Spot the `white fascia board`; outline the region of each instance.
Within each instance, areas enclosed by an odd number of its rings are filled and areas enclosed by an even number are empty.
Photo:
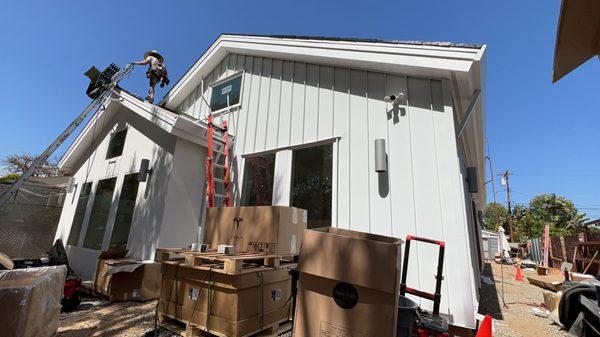
[[[177,115],[171,112],[144,101],[142,101],[124,91],[120,91],[116,97],[109,102],[104,110],[97,111],[91,118],[84,128],[71,145],[59,162],[59,168],[62,170],[74,170],[74,164],[78,161],[80,157],[88,154],[88,150],[92,143],[98,141],[101,130],[94,130],[97,124],[106,127],[106,123],[115,120],[117,114],[123,109],[127,109],[147,120],[167,132],[175,136],[183,138],[202,146],[206,146],[206,127],[203,123],[190,120],[181,115]],[[131,123],[135,127],[135,122],[126,119],[125,122]]]
[[[427,46],[421,45],[336,41],[291,39],[250,36],[221,35],[164,98],[168,108],[172,109],[178,106],[185,98],[226,54],[233,53],[298,61],[303,62],[355,68],[369,70],[427,77],[448,78],[448,74],[453,71],[462,73],[470,71],[474,61],[478,61],[484,53],[483,49],[458,47]]]

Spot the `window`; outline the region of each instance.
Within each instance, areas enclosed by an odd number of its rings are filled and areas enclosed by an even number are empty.
[[[69,245],[77,246],[79,239],[80,234],[86,211],[88,201],[92,186],[92,182],[88,182],[83,184],[80,193],[77,204],[76,209],[67,243]]]
[[[135,206],[139,183],[138,180],[138,173],[134,174],[129,174],[125,176],[117,210],[115,222],[112,232],[109,247],[110,249],[117,248],[125,249],[127,245],[129,235]]]
[[[308,217],[307,228],[314,228],[330,226],[331,222],[332,188],[332,144],[321,146],[294,150],[292,156],[292,175],[291,200],[290,204],[295,207],[306,209],[308,213]]]
[[[108,147],[106,159],[114,158],[122,155],[126,137],[127,133],[127,128],[125,128],[112,134]]]
[[[242,190],[242,197],[241,202],[242,206],[253,206],[272,205],[273,183],[275,164],[275,153],[245,158],[244,174]]]
[[[242,78],[242,74],[240,74],[235,77],[225,81],[217,84],[212,87],[211,102],[211,111],[215,112],[226,108],[231,107],[240,103],[240,97]]]
[[[100,180],[97,187],[86,232],[83,246],[87,248],[98,250],[101,249],[109,212],[112,202],[112,198],[116,181],[116,177],[108,179]]]

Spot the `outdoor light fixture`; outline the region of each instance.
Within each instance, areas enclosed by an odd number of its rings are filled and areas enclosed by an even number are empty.
[[[385,139],[375,139],[374,143],[375,149],[375,171],[378,173],[383,173],[387,171],[387,157],[385,143]]]
[[[146,182],[147,180],[147,176],[151,174],[152,174],[153,169],[149,169],[149,160],[147,159],[142,159],[140,166],[140,169],[138,175],[138,182]]]
[[[402,94],[401,92],[399,93],[394,95],[386,96],[384,97],[384,101],[388,103],[392,103],[394,105],[399,105],[404,97],[405,96],[403,92]]]
[[[68,193],[74,192],[73,191],[75,183],[75,178],[73,177],[69,177],[66,191]]]
[[[468,192],[471,193],[477,193],[478,191],[478,185],[477,168],[475,167],[467,167],[467,180]]]

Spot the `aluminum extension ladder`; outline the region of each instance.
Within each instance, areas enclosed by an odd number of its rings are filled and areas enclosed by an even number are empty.
[[[102,109],[111,98],[114,89],[120,81],[124,79],[129,72],[134,68],[131,63],[124,68],[115,73],[110,82],[105,88],[105,91],[96,99],[91,102],[67,127],[33,162],[31,166],[12,184],[10,188],[3,192],[0,196],[0,208],[9,200],[14,197],[19,189],[25,182],[29,178],[33,175],[40,166],[47,161],[47,160],[75,130],[85,119],[90,113]]]

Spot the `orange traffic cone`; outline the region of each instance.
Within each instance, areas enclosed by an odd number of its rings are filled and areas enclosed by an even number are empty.
[[[475,337],[492,337],[492,317],[488,315],[486,315],[483,320],[479,328]]]
[[[516,272],[515,275],[515,280],[518,281],[524,281],[524,276],[523,278],[522,272],[520,266],[517,266]]]

